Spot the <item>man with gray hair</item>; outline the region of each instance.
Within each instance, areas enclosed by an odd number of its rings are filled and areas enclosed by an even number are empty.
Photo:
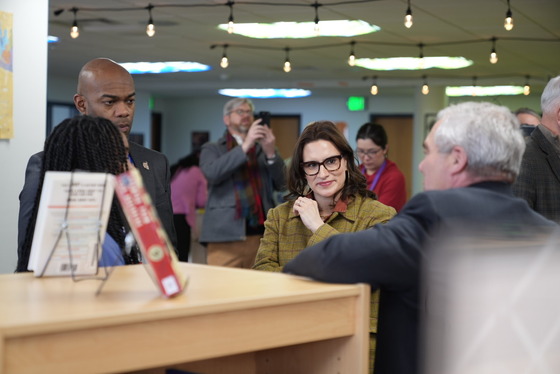
[[[548,82],[541,96],[541,107],[542,113],[541,124],[537,126],[527,139],[527,146],[522,162],[519,176],[513,187],[515,195],[526,200],[531,208],[548,218],[560,223],[560,142],[559,138],[560,130],[560,75]]]
[[[211,265],[248,268],[253,266],[264,228],[264,223],[268,210],[274,207],[273,190],[282,191],[285,185],[284,162],[276,150],[274,135],[270,127],[261,123],[262,119],[254,120],[254,104],[247,98],[235,98],[225,103],[223,117],[226,128],[224,136],[215,143],[206,143],[202,148],[200,158],[200,167],[208,182],[208,199],[203,219],[200,242],[207,245],[207,263]]]
[[[529,108],[518,108],[514,113],[519,121],[520,125],[538,126],[541,122],[541,119],[538,113],[537,113],[533,110]]]
[[[420,301],[420,282],[423,263],[439,235],[458,229],[479,232],[490,232],[497,238],[514,234],[532,226],[550,228],[556,225],[530,209],[525,201],[513,196],[511,186],[517,175],[525,146],[518,122],[508,108],[488,103],[467,102],[445,108],[438,113],[437,121],[424,142],[424,158],[418,167],[424,176],[424,192],[415,195],[390,222],[356,233],[336,235],[304,250],[284,267],[284,272],[306,276],[322,281],[338,283],[369,283],[373,289],[381,289],[375,369],[376,374],[410,374],[419,372],[419,321],[424,301]]]

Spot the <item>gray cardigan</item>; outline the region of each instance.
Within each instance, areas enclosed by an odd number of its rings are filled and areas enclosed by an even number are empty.
[[[234,188],[234,176],[247,163],[247,157],[240,146],[227,150],[225,135],[215,143],[207,143],[202,147],[200,159],[200,167],[208,182],[208,198],[203,219],[200,242],[204,243],[213,242],[240,241],[246,238],[245,218],[235,218],[236,212],[236,202]],[[285,163],[277,152],[273,162],[269,163],[261,147],[257,144],[256,152],[259,168],[263,182],[261,194],[265,216],[269,209],[275,206],[273,195],[274,190],[280,191],[285,188]]]

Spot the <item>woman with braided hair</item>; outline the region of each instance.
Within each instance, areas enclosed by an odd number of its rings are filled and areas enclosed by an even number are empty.
[[[63,121],[57,125],[45,141],[42,168],[36,191],[35,202],[30,220],[27,226],[24,244],[18,255],[17,272],[26,272],[34,233],[43,182],[46,171],[72,171],[76,170],[109,173],[116,175],[128,170],[127,142],[125,138],[112,122],[104,118],[81,115]],[[125,246],[124,219],[115,196],[112,204],[105,238],[103,246],[103,254],[100,264],[121,265],[138,262],[136,253],[126,254],[124,250]]]

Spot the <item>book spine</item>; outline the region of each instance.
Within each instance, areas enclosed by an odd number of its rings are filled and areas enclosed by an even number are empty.
[[[162,227],[148,194],[144,189],[139,171],[135,169],[117,176],[116,192],[131,229],[141,250],[149,272],[155,282],[165,296],[170,297],[179,294],[183,287],[173,265],[174,259],[171,253],[170,244],[166,234]]]

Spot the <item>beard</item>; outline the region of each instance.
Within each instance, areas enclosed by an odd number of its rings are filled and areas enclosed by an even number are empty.
[[[251,122],[247,121],[244,121],[234,126],[235,129],[241,134],[247,134],[251,125]]]

